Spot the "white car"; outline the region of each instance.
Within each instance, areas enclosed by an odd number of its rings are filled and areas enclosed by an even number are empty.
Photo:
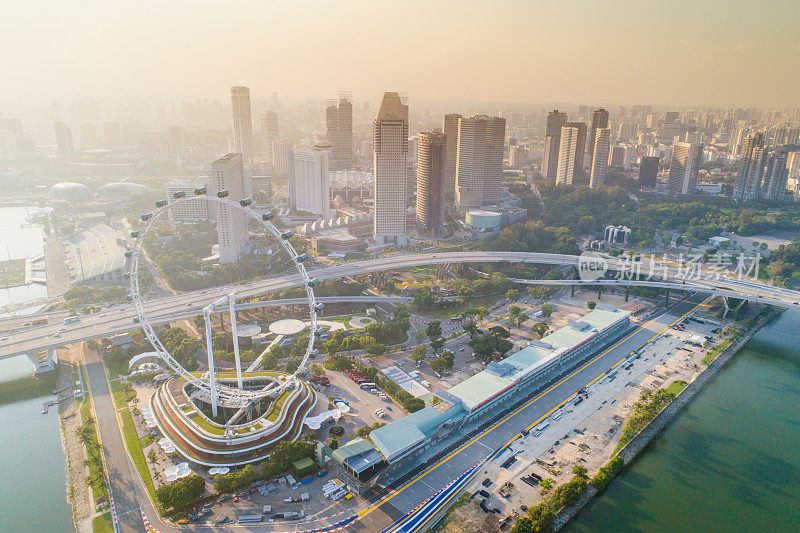
[[[55,338],[61,337],[61,333],[59,332],[57,332],[53,334],[53,337],[57,337]]]

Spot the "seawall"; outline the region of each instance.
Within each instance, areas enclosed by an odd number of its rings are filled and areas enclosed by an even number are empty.
[[[711,363],[668,405],[647,425],[622,448],[617,454],[623,458],[625,467],[632,463],[635,459],[683,407],[687,405],[742,348],[752,337],[761,328],[780,314],[773,309],[768,307],[757,319],[756,323],[745,332]],[[584,507],[598,494],[598,490],[590,483],[587,489],[573,506],[563,508],[555,517],[552,527],[553,531],[559,531]]]

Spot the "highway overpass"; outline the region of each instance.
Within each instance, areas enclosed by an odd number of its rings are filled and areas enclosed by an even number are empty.
[[[468,251],[456,252],[399,254],[358,262],[316,269],[308,273],[320,281],[336,279],[379,271],[455,263],[491,263],[504,262],[541,264],[580,267],[581,256],[544,253]],[[608,280],[608,284],[630,285],[654,283],[662,283],[664,288],[679,288],[750,300],[755,302],[783,307],[800,306],[800,292],[766,285],[757,281],[720,276],[702,271],[692,272],[693,278],[686,280],[684,269],[664,265],[647,260],[639,263],[640,273],[653,272],[661,281]],[[84,317],[80,323],[70,326],[55,338],[60,326],[55,324],[13,334],[0,342],[0,358],[135,329],[133,307],[128,305],[106,312]],[[241,300],[279,290],[300,286],[302,282],[298,273],[249,283],[191,292],[150,301],[146,306],[148,314],[155,323],[164,323],[196,315],[205,306],[234,290]],[[609,270],[624,271],[632,265],[629,261],[603,256]],[[566,284],[573,280],[540,280],[536,283]],[[358,301],[351,297],[342,297],[346,301]],[[587,284],[598,284],[598,281],[586,281]]]
[[[137,329],[139,325],[133,322],[132,306],[119,306],[108,311],[82,317],[79,323],[66,326],[57,323],[38,327],[8,336],[7,340],[0,342],[0,359],[22,354],[30,354],[46,349],[54,348],[79,341],[104,337]],[[176,308],[169,307],[152,309],[148,305],[148,315],[153,325],[172,323],[179,320],[192,318],[202,312],[202,306],[191,302]],[[357,296],[316,297],[317,303],[368,303],[372,304],[391,303],[409,303],[414,300],[408,297],[367,295]],[[237,303],[236,308],[241,311],[271,307],[295,305],[307,305],[307,298],[290,298]]]

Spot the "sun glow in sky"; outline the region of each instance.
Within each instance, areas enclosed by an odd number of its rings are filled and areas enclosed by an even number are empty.
[[[5,83],[0,83],[0,102],[6,107],[14,102],[68,98],[119,100],[139,96],[210,96],[224,98],[232,85],[247,84],[254,95],[269,96],[275,89],[284,98],[316,98],[346,89],[362,95],[379,95],[385,90],[404,90],[419,98],[527,103],[561,102],[773,106],[798,106],[800,90],[800,1],[705,0],[637,1],[609,0],[514,1],[428,0],[315,1],[91,0],[5,1],[0,21],[0,65]]]

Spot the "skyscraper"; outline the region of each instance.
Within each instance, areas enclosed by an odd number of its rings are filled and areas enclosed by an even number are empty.
[[[292,177],[293,175],[294,155],[293,144],[291,140],[277,140],[272,142],[272,154],[275,173],[280,177]]]
[[[327,217],[331,216],[330,203],[329,170],[330,145],[316,145],[312,150],[299,150],[294,152],[294,204],[296,209]]]
[[[184,129],[180,126],[171,126],[169,130],[170,153],[175,159],[177,165],[181,166],[185,161],[188,153],[185,138]]]
[[[233,125],[233,142],[234,152],[242,153],[243,165],[248,166],[252,163],[252,122],[250,96],[250,92],[248,87],[240,86],[231,87],[231,102]]]
[[[575,183],[576,165],[576,155],[578,148],[579,128],[566,125],[561,128],[560,141],[558,151],[558,160],[556,178],[556,184],[562,184],[572,185]]]
[[[647,188],[654,189],[656,185],[660,158],[657,156],[643,156],[640,161],[639,180],[638,178],[640,188],[644,187]]]
[[[220,262],[225,263],[235,262],[239,257],[243,248],[247,243],[247,215],[235,208],[215,202],[211,204],[216,219]],[[232,201],[237,202],[245,198],[245,175],[242,155],[238,153],[230,153],[212,162],[207,184],[208,194],[215,195],[222,190],[226,190],[228,194],[227,198]]]
[[[593,158],[596,135],[596,130],[599,128],[608,128],[609,120],[609,114],[607,110],[603,108],[601,108],[594,111],[592,115],[589,144],[588,150],[589,156],[589,162],[588,166],[591,170],[593,167]]]
[[[765,159],[765,144],[763,132],[758,132],[747,136],[742,144],[741,152],[741,156],[738,162],[737,174],[734,186],[733,199],[737,201],[742,201],[755,199],[759,197],[762,179],[764,175]]]
[[[375,195],[374,237],[377,244],[395,242],[402,245],[406,243],[407,237],[406,211],[407,185],[408,129],[408,107],[403,104],[397,92],[385,92],[381,104],[373,123],[373,168]]]
[[[568,122],[564,125],[577,129],[577,135],[575,156],[575,184],[582,184],[586,183],[586,174],[585,159],[587,135],[587,125],[583,122]]]
[[[782,146],[770,151],[765,158],[765,166],[763,186],[761,192],[762,197],[769,200],[781,200],[785,198],[789,173],[789,166],[788,161],[790,152],[799,148],[796,146]]]
[[[506,124],[505,118],[482,115],[462,117],[459,121],[456,173],[456,203],[460,209],[468,209],[500,203],[503,156]]]
[[[676,195],[693,193],[696,189],[697,180],[699,168],[702,162],[703,148],[703,143],[674,142],[672,149],[672,154],[669,171],[667,187],[667,192]]]
[[[455,198],[455,183],[457,159],[458,135],[458,125],[459,121],[462,116],[459,114],[445,114],[443,118],[443,123],[442,130],[446,137],[445,170],[445,174],[442,186],[444,200],[448,206],[452,206]]]
[[[595,188],[605,183],[606,174],[610,144],[610,128],[598,128],[593,130],[593,151],[591,160],[592,162],[590,177],[590,187]]]
[[[265,159],[269,163],[273,163],[272,143],[280,139],[279,120],[278,114],[274,111],[267,111],[261,115],[261,149]]]
[[[567,114],[557,110],[550,112],[547,118],[544,149],[542,163],[541,172],[544,178],[551,181],[556,181],[558,165],[561,130],[567,120]]]
[[[64,122],[59,121],[54,123],[55,134],[58,150],[61,155],[65,157],[71,155],[74,150],[71,128]]]
[[[445,134],[436,132],[421,132],[419,136],[417,173],[416,178],[417,202],[416,211],[418,233],[425,235],[435,236],[441,234],[443,203],[444,203],[443,186],[445,179],[448,140]]]
[[[328,140],[332,147],[331,160],[331,171],[353,169],[353,116],[352,97],[350,93],[342,92],[339,97],[338,103],[334,101],[329,101],[326,110],[326,123]]]
[[[190,197],[194,196],[194,191],[205,186],[205,181],[202,177],[195,180],[174,180],[167,182],[165,186],[169,210],[169,221],[175,223],[193,223],[201,221],[205,221],[209,219],[209,202],[202,197],[190,200],[184,200],[174,206],[177,200],[174,196],[175,193],[182,193],[186,196]]]

